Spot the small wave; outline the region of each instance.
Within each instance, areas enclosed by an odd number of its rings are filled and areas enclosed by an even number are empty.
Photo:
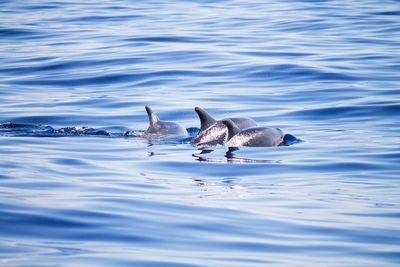
[[[139,42],[158,43],[209,43],[210,41],[206,39],[198,37],[186,36],[155,36],[153,37],[142,37],[128,38],[123,40],[123,41],[132,42]]]
[[[23,85],[48,86],[70,86],[93,85],[100,85],[124,83],[143,82],[154,81],[154,79],[166,78],[185,77],[205,77],[219,75],[209,71],[171,70],[167,70],[165,71],[148,72],[138,73],[112,73],[108,74],[89,77],[84,77],[78,76],[65,78],[65,76],[61,76],[60,78],[25,79],[16,79],[7,81],[12,84]]]
[[[391,11],[375,12],[371,13],[371,15],[375,15],[388,16],[400,16],[400,10],[394,10],[396,11]]]
[[[42,125],[22,124],[10,122],[0,123],[0,135],[7,136],[18,136],[41,137],[50,137],[73,136],[80,136],[84,135],[89,136],[111,136],[111,134],[104,130],[100,130],[88,127],[65,127],[57,129],[47,125]]]
[[[11,39],[9,40],[16,39],[18,40],[23,39],[27,40],[29,39],[33,39],[46,38],[50,36],[41,31],[39,31],[23,28],[4,28],[0,27],[0,38],[1,38],[5,40]]]
[[[270,80],[285,80],[298,81],[296,82],[303,81],[317,80],[324,81],[356,81],[362,78],[352,74],[324,71],[320,69],[294,64],[277,64],[263,67],[259,66],[256,68],[253,67],[249,69],[242,72],[245,78],[261,79]]]
[[[315,55],[313,53],[297,52],[282,52],[270,51],[266,52],[260,51],[248,51],[246,52],[241,52],[237,54],[248,56],[261,57],[272,57],[270,58],[277,57],[285,57],[289,58],[298,57],[306,57]]]
[[[84,16],[67,19],[64,20],[64,22],[80,22],[78,23],[87,22],[93,22],[112,21],[121,21],[138,19],[143,18],[143,16],[137,15],[122,15],[116,16],[98,15],[95,15],[91,16]]]
[[[286,116],[305,117],[311,117],[313,118],[322,117],[326,119],[333,119],[337,118],[344,119],[354,119],[358,120],[362,117],[369,117],[367,118],[378,116],[376,117],[385,116],[399,116],[400,112],[400,105],[394,104],[384,104],[382,105],[357,105],[334,107],[309,109],[292,112],[284,115]]]
[[[27,29],[15,28],[0,28],[0,37],[5,37],[3,38],[12,37],[22,37],[38,35],[39,33],[35,31]]]

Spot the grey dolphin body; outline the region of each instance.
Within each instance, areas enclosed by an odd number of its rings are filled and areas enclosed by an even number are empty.
[[[233,121],[228,119],[221,122],[228,128],[228,136],[225,146],[230,147],[240,147],[242,146],[259,147],[279,146],[283,141],[284,135],[283,131],[278,128],[262,127],[254,127],[241,130],[239,127],[237,127]]]
[[[195,110],[199,117],[200,118],[201,126],[199,133],[192,139],[191,143],[202,143],[216,141],[225,141],[228,135],[228,131],[226,126],[222,122],[222,120],[218,121],[213,118],[205,111],[199,107],[195,107]],[[234,122],[239,129],[243,129],[257,126],[257,123],[253,120],[249,118],[228,118]]]
[[[149,121],[149,126],[147,130],[145,131],[145,135],[148,137],[173,136],[187,136],[188,134],[187,130],[183,127],[177,123],[173,122],[163,121],[161,121],[158,117],[152,110],[149,106],[146,106],[145,108],[148,115]]]

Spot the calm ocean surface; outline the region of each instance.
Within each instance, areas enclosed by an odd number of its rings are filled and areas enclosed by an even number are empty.
[[[8,1],[0,0],[0,266],[143,266],[147,267],[284,266],[400,266],[400,1],[358,1],[228,1],[210,0],[188,1],[134,1],[122,0],[96,1]],[[278,127],[304,141],[290,146],[267,148],[243,148],[227,158],[225,147],[216,147],[209,151],[202,151],[185,140],[163,140],[153,143],[141,138],[121,136],[124,131],[146,129],[148,124],[144,105],[150,105],[162,119],[180,122],[194,134],[200,125],[193,108],[200,105],[217,118],[237,116],[252,117],[261,125]]]

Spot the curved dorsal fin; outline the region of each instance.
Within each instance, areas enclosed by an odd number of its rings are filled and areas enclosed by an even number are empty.
[[[201,108],[199,107],[195,107],[195,110],[198,115],[200,119],[201,125],[201,131],[203,131],[207,129],[209,127],[215,123],[216,123],[216,120],[213,118],[205,111]]]
[[[230,140],[230,139],[241,131],[239,127],[231,120],[229,119],[222,120],[222,122],[226,127],[227,125],[228,130],[228,134],[227,141]]]
[[[159,122],[159,118],[158,117],[152,110],[149,106],[145,106],[146,111],[148,115],[149,121],[150,126],[153,126],[153,128],[155,124]]]

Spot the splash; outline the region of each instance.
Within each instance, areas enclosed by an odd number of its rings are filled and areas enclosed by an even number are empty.
[[[40,137],[51,137],[74,136],[111,136],[112,134],[104,130],[87,127],[65,127],[57,129],[47,125],[22,124],[10,122],[0,123],[0,135],[7,136],[17,136]]]

